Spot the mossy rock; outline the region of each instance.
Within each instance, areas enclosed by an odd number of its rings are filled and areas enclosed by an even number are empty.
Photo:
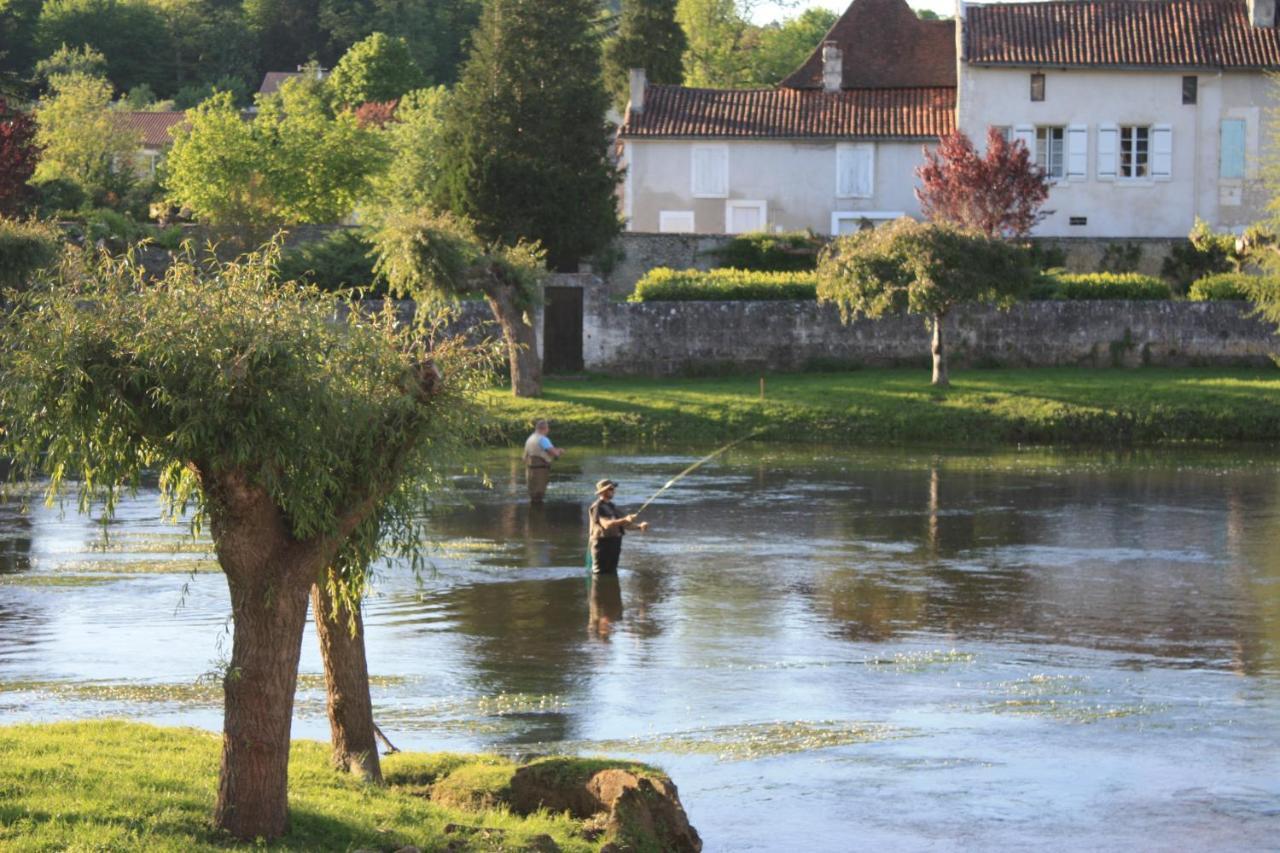
[[[508,762],[491,764],[470,763],[459,767],[431,786],[431,799],[446,806],[476,810],[493,808],[509,802],[511,797],[511,784],[516,765]]]

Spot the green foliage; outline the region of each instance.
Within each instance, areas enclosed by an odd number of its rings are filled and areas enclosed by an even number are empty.
[[[604,117],[609,99],[601,85],[599,33],[594,21],[598,7],[595,0],[489,0],[474,36],[473,49],[447,109],[442,172],[447,207],[457,216],[471,220],[483,241],[511,245],[523,240],[543,245],[554,268],[570,269],[612,241],[620,229],[615,199],[618,173],[609,156],[611,139]]]
[[[1036,269],[1045,270],[1064,267],[1066,263],[1066,252],[1059,246],[1046,244],[1042,242],[1032,242],[1025,245],[1030,262]]]
[[[88,196],[77,182],[63,178],[55,178],[40,182],[33,182],[37,197],[37,209],[40,216],[47,218],[65,217],[82,208],[88,200]]]
[[[391,152],[387,168],[372,178],[372,202],[362,209],[362,217],[377,222],[390,210],[405,212],[427,207],[436,207],[441,195],[441,180],[444,113],[449,93],[443,86],[410,92],[402,98],[396,112],[396,121],[387,125],[382,134]]]
[[[757,374],[700,379],[591,377],[573,380],[548,380],[543,399],[520,400],[492,391],[487,395],[501,427],[502,447],[525,437],[531,420],[542,416],[553,420],[557,443],[583,445],[638,443],[669,448],[674,442],[715,446],[760,427],[762,440],[855,445],[971,445],[1080,444],[1101,446],[1280,441],[1280,372],[1270,368],[1114,370],[1091,368],[971,370],[955,376],[944,400],[921,382],[915,369],[866,369],[843,373],[769,374],[766,401],[760,402]]]
[[[751,56],[750,69],[751,85],[774,86],[800,67],[821,42],[838,18],[837,12],[821,8],[808,8],[797,17],[778,23],[770,24],[759,29]]]
[[[313,54],[331,61],[347,47],[377,31],[405,38],[413,61],[423,73],[428,85],[453,84],[466,53],[469,35],[477,24],[482,4],[479,0],[434,0],[430,2],[411,2],[407,0],[319,0],[319,20],[329,36],[326,50],[313,50]]]
[[[741,15],[734,0],[679,0],[677,7],[677,19],[686,35],[688,46],[684,56],[685,86],[720,88],[746,87],[749,81],[747,41],[749,25]]]
[[[191,209],[200,220],[252,244],[285,223],[337,223],[351,213],[385,163],[386,151],[381,134],[373,129],[360,127],[351,113],[332,115],[313,80],[296,79],[286,82],[278,94],[261,99],[259,116],[252,122],[243,121],[230,93],[219,93],[188,113],[186,125],[175,130],[175,142],[165,162],[164,187],[171,202]]]
[[[1097,273],[1077,274],[1059,273],[1046,273],[1042,280],[1049,289],[1039,291],[1039,298],[1071,300],[1160,300],[1172,298],[1169,284],[1156,277],[1133,273]]]
[[[1247,300],[1251,298],[1256,286],[1262,283],[1259,276],[1243,273],[1219,273],[1198,279],[1191,284],[1188,294],[1189,301],[1214,301]]]
[[[436,214],[426,210],[392,213],[375,232],[372,238],[378,254],[374,272],[386,281],[393,295],[428,302],[455,299],[476,288],[470,273],[480,263],[484,253],[468,224],[448,214]]]
[[[45,0],[37,27],[37,41],[46,56],[63,46],[76,47],[89,45],[105,57],[107,77],[123,92],[145,83],[158,92],[169,92],[174,69],[167,61],[173,54],[163,18],[155,6],[142,0]]]
[[[48,84],[56,77],[77,74],[92,77],[105,77],[107,73],[107,58],[99,51],[88,45],[72,47],[62,44],[51,54],[35,63],[34,70],[36,76]]]
[[[368,102],[384,102],[398,99],[408,92],[422,87],[426,82],[423,74],[416,64],[405,39],[376,32],[352,46],[342,57],[326,81],[335,103],[341,106],[353,107]]]
[[[251,102],[249,90],[243,79],[234,77],[222,77],[210,83],[190,84],[178,89],[174,96],[174,110],[190,110],[220,92],[230,93],[234,104],[238,107],[248,106]]]
[[[615,108],[621,113],[625,110],[629,99],[629,69],[638,68],[646,70],[646,78],[650,83],[679,85],[684,81],[683,56],[687,43],[684,32],[675,20],[676,0],[623,0],[618,31],[604,46],[603,70],[606,87],[612,95]]]
[[[760,271],[811,271],[816,269],[818,255],[827,242],[807,230],[777,234],[764,232],[741,235],[734,238],[712,253],[720,266],[738,269]]]
[[[37,143],[42,147],[42,155],[32,182],[38,184],[58,179],[74,182],[95,202],[101,203],[117,199],[125,193],[133,180],[132,169],[127,166],[116,168],[116,164],[131,164],[140,144],[140,134],[121,125],[111,111],[112,87],[106,80],[77,74],[55,76],[51,81],[52,94],[39,104],[35,113],[37,124]]]
[[[1100,260],[1099,272],[1125,273],[1136,272],[1141,263],[1143,252],[1142,246],[1134,242],[1127,241],[1122,243],[1118,242],[1107,243]]]
[[[100,208],[88,212],[85,217],[84,228],[84,235],[87,241],[95,246],[101,244],[110,251],[119,252],[148,235],[149,231],[132,220],[129,216],[110,209]]]
[[[23,288],[38,271],[53,266],[62,250],[63,244],[62,234],[53,225],[34,221],[23,221],[0,218],[0,293]]]
[[[655,268],[638,281],[634,293],[628,298],[630,302],[733,300],[812,300],[816,298],[817,276],[811,272],[758,272],[725,268],[708,271]]]
[[[823,251],[818,268],[818,300],[837,303],[845,320],[859,316],[875,317],[902,311],[936,317],[963,303],[984,302],[1005,306],[1027,293],[1033,281],[1032,267],[1024,249],[1004,241],[962,231],[944,223],[923,223],[904,218],[886,225],[838,238]]]
[[[1170,281],[1174,293],[1181,295],[1185,293],[1192,282],[1208,275],[1239,270],[1240,258],[1236,251],[1236,237],[1231,234],[1218,234],[1205,222],[1197,217],[1186,243],[1175,243],[1163,263],[1161,275]]]
[[[328,235],[322,240],[303,244],[283,252],[278,265],[278,274],[281,279],[308,282],[322,290],[330,292],[359,288],[366,296],[379,295],[385,291],[385,283],[374,274],[373,243],[364,235],[355,229],[341,229]]]
[[[55,850],[145,850],[149,853],[214,853],[234,848],[208,825],[208,803],[216,783],[221,745],[219,735],[194,729],[159,728],[136,723],[91,721],[0,728],[0,789],[5,791],[6,819],[0,823],[0,847],[15,853]],[[425,796],[417,767],[454,771],[493,765],[498,759],[472,755],[399,753],[382,759],[388,786],[372,786],[333,772],[326,743],[295,741],[291,750],[290,779],[291,831],[270,849],[300,851],[416,848],[441,851],[457,845],[460,833],[445,828],[478,825],[492,830],[504,849],[544,849],[546,835],[565,853],[591,853],[601,845],[584,840],[581,823],[563,815],[538,814],[520,818],[502,807],[477,811],[449,808]]]
[[[470,399],[488,380],[492,354],[440,335],[427,318],[412,328],[399,324],[392,308],[371,317],[350,306],[345,321],[335,322],[333,296],[278,280],[274,247],[231,262],[182,256],[156,282],[131,260],[70,254],[58,272],[22,295],[0,325],[0,421],[9,426],[0,440],[0,451],[14,460],[13,476],[27,481],[47,475],[50,500],[74,481],[81,512],[98,499],[109,516],[122,489],[136,485],[144,471],[158,470],[165,505],[173,509],[195,503],[197,520],[212,499],[200,484],[237,471],[265,490],[300,540],[332,533],[352,505],[378,494],[376,508],[345,541],[335,566],[348,594],[359,590],[370,562],[391,550],[417,558],[424,540],[417,526],[423,506],[481,420]],[[431,398],[421,396],[420,371],[429,362],[446,378]]]

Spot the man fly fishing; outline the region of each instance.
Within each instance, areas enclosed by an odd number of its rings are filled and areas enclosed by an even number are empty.
[[[617,574],[623,536],[626,530],[648,531],[648,522],[636,522],[634,514],[624,516],[612,501],[618,484],[608,478],[596,483],[596,500],[589,509],[589,537],[593,574]]]

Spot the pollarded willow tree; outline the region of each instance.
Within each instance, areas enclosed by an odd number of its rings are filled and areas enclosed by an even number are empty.
[[[424,208],[412,211],[389,213],[374,234],[377,273],[387,280],[392,295],[411,298],[424,305],[453,300],[475,292],[482,293],[501,328],[507,348],[513,395],[534,397],[541,393],[541,367],[536,348],[536,335],[529,317],[539,298],[539,285],[546,272],[543,254],[538,245],[521,242],[512,247],[496,244],[486,247],[475,235],[470,224],[449,214],[438,214]]]
[[[287,769],[297,670],[310,590],[318,583],[334,601],[357,603],[370,562],[391,550],[416,555],[423,538],[415,520],[479,415],[470,402],[484,376],[483,355],[454,339],[436,339],[420,326],[404,326],[389,312],[336,318],[332,296],[276,280],[271,248],[230,263],[186,258],[174,263],[160,281],[149,281],[131,261],[70,255],[56,275],[18,295],[0,327],[0,452],[15,460],[13,475],[28,480],[47,476],[49,498],[75,489],[83,512],[96,504],[109,516],[121,491],[135,487],[145,471],[158,471],[162,496],[170,513],[189,509],[208,522],[218,560],[228,582],[234,623],[233,648],[226,674],[223,748],[214,824],[240,839],[277,838],[288,830]]]
[[[842,237],[827,246],[818,262],[818,300],[837,303],[844,321],[861,316],[874,318],[900,312],[924,315],[932,325],[933,386],[949,385],[943,330],[947,315],[955,306],[966,303],[989,303],[1007,307],[1028,290],[1036,274],[1026,251],[1005,241],[946,224],[920,223],[905,217],[889,224]]]

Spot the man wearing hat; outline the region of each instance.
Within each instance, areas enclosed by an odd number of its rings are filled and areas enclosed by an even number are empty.
[[[647,531],[648,522],[635,522],[635,515],[623,515],[612,501],[618,484],[608,479],[602,479],[596,483],[596,500],[589,509],[589,535],[593,572],[597,574],[616,574],[621,551],[622,537],[627,529]]]

